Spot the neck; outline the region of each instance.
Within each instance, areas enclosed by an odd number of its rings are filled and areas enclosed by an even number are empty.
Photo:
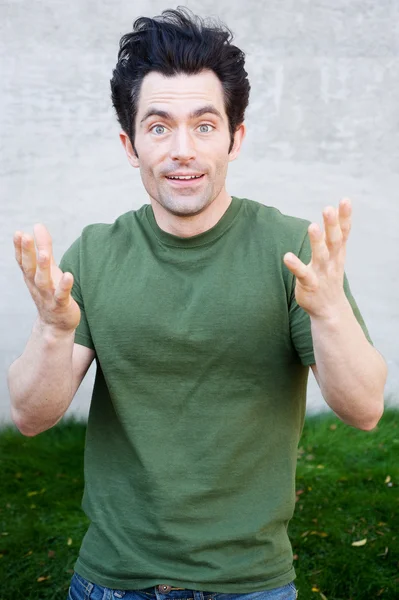
[[[151,197],[151,202],[155,219],[159,227],[164,231],[179,237],[190,237],[201,234],[216,225],[231,204],[232,198],[228,194],[224,188],[219,196],[214,200],[202,211],[196,215],[180,216],[172,214]]]

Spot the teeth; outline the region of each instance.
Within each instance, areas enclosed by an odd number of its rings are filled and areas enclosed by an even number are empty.
[[[199,176],[171,176],[167,178],[174,179],[193,179],[201,177],[201,175]]]

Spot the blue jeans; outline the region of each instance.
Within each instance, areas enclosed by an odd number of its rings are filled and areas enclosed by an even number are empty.
[[[296,600],[297,596],[296,588],[293,582],[281,587],[270,590],[256,592],[243,594],[236,594],[188,590],[172,589],[166,592],[159,591],[158,586],[139,590],[121,590],[106,588],[88,581],[75,572],[72,578],[68,594],[68,600],[115,600],[121,598],[125,600]]]

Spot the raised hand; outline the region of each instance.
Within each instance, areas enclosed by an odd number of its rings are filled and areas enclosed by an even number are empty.
[[[323,210],[324,228],[324,233],[317,224],[313,223],[309,226],[308,231],[312,252],[311,262],[306,266],[294,253],[286,253],[283,259],[286,266],[296,277],[295,297],[297,302],[311,317],[322,318],[328,318],[335,314],[347,301],[343,287],[344,275],[344,266],[346,254],[346,243],[348,239],[351,227],[352,206],[349,199],[344,199],[340,202],[338,210],[330,205]]]
[[[52,239],[44,224],[35,224],[34,229],[34,237],[24,232],[16,231],[14,237],[15,257],[22,271],[26,284],[38,310],[40,324],[54,333],[69,333],[75,330],[80,320],[80,308],[71,295],[71,291],[74,279],[72,273],[63,273],[55,263],[52,248]]]

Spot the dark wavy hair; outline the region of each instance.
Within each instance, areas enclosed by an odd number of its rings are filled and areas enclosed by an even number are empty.
[[[110,81],[112,102],[119,124],[128,136],[137,155],[134,145],[135,131],[135,121],[140,90],[143,78],[153,70],[167,76],[173,76],[179,74],[196,74],[204,70],[211,70],[218,76],[223,88],[225,110],[229,120],[230,142],[229,153],[233,146],[235,130],[244,120],[244,115],[249,99],[250,86],[247,73],[244,67],[245,55],[243,51],[231,43],[234,34],[223,23],[203,20],[184,7],[162,11],[162,15],[153,18],[139,17],[133,24],[133,31],[122,36],[118,56],[118,60]]]

